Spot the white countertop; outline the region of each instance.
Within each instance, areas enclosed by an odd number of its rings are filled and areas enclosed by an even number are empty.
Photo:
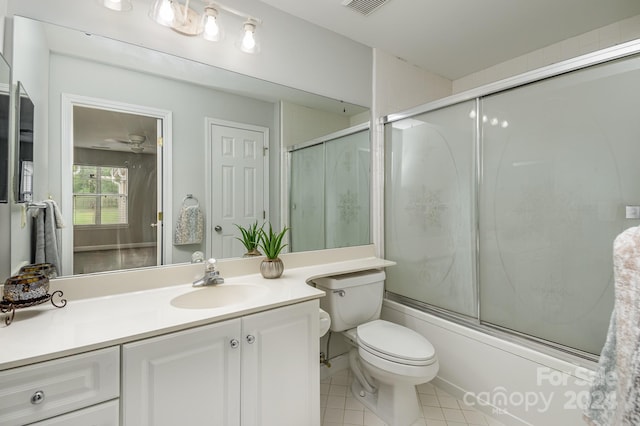
[[[274,308],[323,297],[324,292],[306,284],[314,278],[369,269],[376,269],[395,264],[373,256],[354,259],[286,269],[279,279],[264,279],[260,274],[242,275],[226,278],[223,285],[246,284],[264,285],[269,289],[256,298],[238,304],[212,309],[186,309],[173,306],[171,300],[183,294],[203,289],[194,289],[190,283],[76,300],[69,299],[66,307],[56,308],[50,302],[30,308],[16,310],[14,321],[8,326],[0,322],[0,370],[11,368],[128,342],[196,326],[212,323]]]

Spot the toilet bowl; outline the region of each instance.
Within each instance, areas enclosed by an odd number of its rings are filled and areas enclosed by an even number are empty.
[[[374,320],[342,333],[352,348],[350,352],[350,367],[356,379],[351,385],[351,391],[357,399],[389,425],[411,425],[420,415],[420,405],[415,386],[432,380],[437,374],[439,366],[433,346],[422,336],[410,329],[384,320]]]
[[[381,310],[385,275],[383,271],[375,270],[322,278],[313,280],[317,287],[325,291],[327,295],[320,300],[321,308],[328,312],[331,319],[331,332],[341,332],[351,347],[349,354],[349,364],[354,376],[351,388],[354,397],[389,425],[396,426],[405,426],[413,424],[420,416],[420,405],[415,386],[432,380],[437,374],[439,366],[434,348],[425,337],[407,327],[379,319]]]

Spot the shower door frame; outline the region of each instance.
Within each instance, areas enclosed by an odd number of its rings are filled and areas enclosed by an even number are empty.
[[[381,123],[383,127],[394,122],[468,101],[475,101],[475,109],[479,112],[475,122],[475,154],[476,179],[473,196],[474,209],[479,210],[479,187],[482,177],[482,161],[480,149],[482,135],[480,115],[481,98],[501,92],[575,71],[640,54],[640,39],[638,39],[577,57],[511,77],[403,111],[382,117]],[[513,343],[525,344],[542,353],[584,366],[590,367],[598,360],[599,356],[520,332],[481,321],[479,266],[481,262],[475,262],[474,274],[477,278],[473,284],[476,311],[472,317],[457,313],[446,309],[390,292],[385,292],[385,298],[437,316]],[[384,226],[372,228],[374,243],[384,257]],[[480,242],[479,215],[475,216],[475,252],[477,256]],[[379,215],[382,224],[385,223],[384,213],[385,201],[376,204],[372,216]],[[384,181],[386,172],[383,166],[381,181]]]

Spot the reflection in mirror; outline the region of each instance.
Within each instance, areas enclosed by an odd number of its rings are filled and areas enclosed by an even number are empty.
[[[160,261],[157,255],[157,227],[153,226],[156,218],[158,165],[156,143],[159,118],[92,107],[73,106],[73,163],[72,167],[73,217],[73,274],[81,274],[159,265]]]
[[[14,179],[16,191],[16,202],[28,202],[33,201],[34,158],[34,104],[29,97],[22,83],[18,82],[17,94],[16,119],[16,160],[15,175]]]
[[[220,201],[214,198],[211,177],[221,175],[213,170],[211,156],[215,154],[204,123],[241,123],[266,130],[268,149],[262,150],[268,169],[263,180],[269,189],[264,198],[265,211],[259,216],[279,227],[289,225],[280,213],[288,214],[289,207],[282,204],[280,191],[282,177],[289,177],[287,165],[280,162],[281,150],[370,121],[369,110],[363,107],[316,95],[115,40],[21,17],[14,17],[14,28],[18,28],[14,42],[14,56],[27,55],[31,50],[22,48],[40,39],[47,54],[47,66],[39,65],[37,69],[48,69],[48,95],[50,102],[42,104],[48,115],[48,147],[49,159],[48,194],[35,194],[35,198],[46,198],[49,194],[63,201],[63,213],[66,217],[65,223],[73,223],[73,207],[71,190],[71,176],[67,179],[62,176],[65,169],[57,166],[73,153],[71,130],[65,137],[65,127],[77,124],[65,120],[64,107],[56,99],[99,99],[108,103],[144,106],[150,109],[167,112],[169,118],[165,124],[163,164],[165,178],[158,199],[163,204],[158,210],[163,218],[157,244],[162,264],[188,262],[195,251],[203,251],[207,257],[211,256],[216,234],[213,221],[205,221],[205,238],[200,244],[174,245],[173,235],[185,195],[190,194],[200,200],[200,206],[208,218]],[[72,233],[66,240],[63,235],[62,257],[73,257],[75,231],[68,227],[62,231]],[[128,208],[130,222],[140,220],[148,232],[156,221],[130,216],[140,214],[141,210]],[[125,138],[135,131],[122,127],[119,139]],[[93,267],[86,263],[82,268],[89,273]],[[75,268],[64,267],[64,273],[75,272]],[[122,166],[122,162],[117,161],[107,166]],[[38,29],[32,33],[23,28]],[[366,240],[356,244],[369,243],[368,234]],[[224,228],[238,230],[233,225]],[[368,214],[365,227],[369,229]],[[92,245],[88,242],[82,250]],[[239,215],[236,223],[242,223]],[[12,257],[12,268],[16,266]]]
[[[367,125],[350,128],[289,149],[290,175],[290,185],[289,210],[291,225],[291,246],[294,251],[314,250],[368,244],[370,240],[370,203],[370,132]]]
[[[10,109],[11,93],[10,68],[4,57],[0,56],[0,203],[7,203],[9,198],[9,158],[10,154],[9,145],[9,131]]]

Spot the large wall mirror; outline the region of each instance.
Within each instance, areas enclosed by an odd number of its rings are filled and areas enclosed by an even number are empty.
[[[39,148],[34,163],[47,163],[45,176],[35,178],[34,202],[49,196],[60,204],[66,225],[62,230],[62,275],[95,272],[190,261],[193,252],[202,251],[207,256],[221,256],[217,239],[239,245],[225,248],[225,255],[236,256],[242,253],[240,243],[234,239],[235,225],[216,230],[221,214],[230,223],[272,222],[276,227],[289,224],[287,199],[289,171],[287,161],[281,161],[287,148],[368,123],[370,117],[368,108],[316,95],[115,40],[21,17],[14,17],[14,60],[20,73],[13,80],[25,81],[36,106],[36,133],[45,135],[47,158],[38,158]],[[181,245],[174,232],[184,209],[196,203],[204,219],[203,237]],[[251,185],[244,181],[229,186],[229,179],[241,179],[223,171],[229,152],[255,153]],[[25,229],[12,233],[12,245],[28,245],[29,232]],[[252,208],[232,207],[225,202],[232,198],[250,199]],[[24,260],[12,254],[12,270]],[[340,245],[359,245],[371,241],[360,239]],[[32,87],[47,88],[34,96]],[[230,193],[219,192],[226,186],[236,189]],[[236,147],[231,141],[234,137],[242,142]],[[38,120],[38,114],[46,114],[46,120]],[[336,161],[345,160],[338,151]],[[251,203],[260,200],[260,209]],[[300,180],[308,177],[302,170]],[[44,121],[46,128],[37,128]]]

